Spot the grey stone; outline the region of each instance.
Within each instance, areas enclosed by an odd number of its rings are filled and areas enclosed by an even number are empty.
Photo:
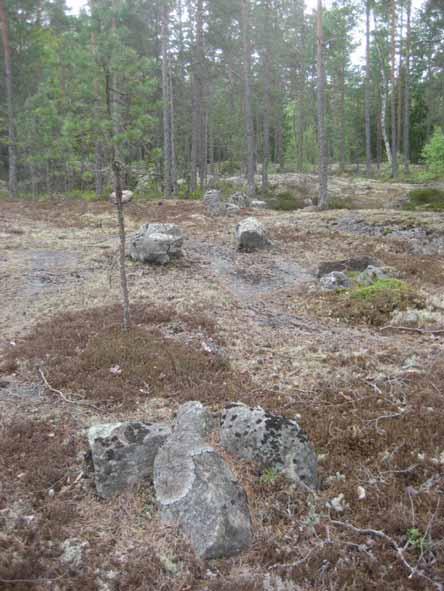
[[[122,204],[124,204],[130,202],[133,198],[133,192],[129,190],[123,190],[122,193]],[[115,205],[117,201],[115,192],[110,193],[110,201]]]
[[[360,257],[356,257],[348,259],[320,263],[318,270],[318,278],[336,271],[344,272],[348,271],[357,272],[362,272],[370,265],[378,266],[380,262],[376,259],[368,256],[364,256]]]
[[[199,402],[188,402],[180,407],[174,432],[165,445],[159,451],[154,462],[154,484],[161,517],[164,521],[178,523],[200,557],[207,559],[228,557],[237,554],[247,548],[252,539],[252,528],[247,499],[245,493],[232,472],[223,460],[209,444],[207,438],[214,426],[214,422],[208,410]]]
[[[221,191],[217,190],[209,190],[204,194],[203,202],[207,210],[210,215],[221,215],[225,213],[225,204],[222,199]]]
[[[226,407],[222,415],[221,424],[221,445],[230,453],[246,460],[255,462],[264,468],[270,468],[282,474],[291,481],[313,488],[317,487],[317,460],[315,452],[306,435],[297,422],[282,416],[272,414],[259,407],[251,408],[239,402]]]
[[[267,204],[265,201],[259,200],[252,200],[250,203],[249,207],[256,209],[265,209],[267,208]]]
[[[239,250],[247,251],[248,252],[267,247],[270,243],[266,236],[264,227],[255,217],[248,217],[243,220],[238,224],[237,224],[235,233],[238,247]]]
[[[130,241],[129,248],[129,254],[132,259],[143,263],[166,264],[173,258],[182,257],[182,248],[184,237],[180,228],[174,224],[150,223],[152,224],[144,224],[136,235],[134,235]]]
[[[240,208],[247,208],[251,205],[249,197],[244,193],[242,192],[237,192],[233,194],[232,194],[229,200],[232,203],[236,205]]]
[[[164,443],[171,432],[170,426],[162,423],[129,422],[95,425],[89,428],[87,434],[93,461],[97,494],[104,498],[109,498],[145,480],[152,480],[154,459],[159,449]]]
[[[350,279],[344,272],[334,271],[330,273],[321,277],[320,281],[321,289],[325,291],[333,291],[341,289],[346,289],[352,287],[352,282]]]
[[[390,278],[390,270],[386,267],[380,267],[369,265],[365,270],[358,275],[356,279],[357,283],[364,286],[368,286],[376,282],[376,281]]]
[[[89,543],[78,538],[68,538],[61,545],[62,553],[60,557],[61,562],[68,566],[71,572],[81,572],[83,566],[85,550],[89,547]]]
[[[238,205],[231,203],[227,203],[225,204],[224,205],[226,214],[231,215],[237,214],[240,212],[240,208]]]

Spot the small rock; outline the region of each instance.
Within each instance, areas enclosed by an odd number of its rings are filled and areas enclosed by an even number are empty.
[[[359,285],[368,286],[374,283],[379,280],[387,279],[391,276],[388,271],[388,268],[384,267],[380,267],[369,265],[366,269],[357,276],[356,280]]]
[[[330,273],[321,277],[320,281],[321,289],[324,291],[335,291],[341,289],[346,289],[352,287],[352,283],[348,276],[344,272],[334,271]]]
[[[257,462],[262,468],[270,468],[282,474],[293,482],[300,483],[312,488],[317,487],[317,458],[307,436],[295,420],[291,420],[285,417],[272,414],[259,407],[252,408],[240,403],[228,405],[223,412],[221,422],[221,445],[230,453],[246,460]]]
[[[357,495],[359,500],[364,500],[366,497],[366,491],[364,487],[360,486],[358,486],[357,489]]]
[[[109,498],[147,479],[152,480],[154,459],[159,449],[164,443],[171,432],[170,426],[162,423],[121,422],[121,423],[94,425],[88,429],[88,437],[94,468],[97,494],[104,498]]]
[[[225,213],[225,204],[222,200],[222,195],[221,191],[217,190],[210,190],[205,193],[203,200],[204,205],[211,216],[221,215]]]
[[[182,248],[184,237],[182,231],[177,225],[173,224],[152,223],[143,225],[135,236],[130,240],[129,251],[129,255],[133,260],[145,263],[151,263],[163,265],[168,263],[172,258],[176,258],[182,256]]]
[[[336,271],[347,272],[347,271],[358,272],[363,272],[369,265],[379,266],[379,261],[369,256],[362,256],[353,258],[329,262],[324,262],[319,265],[318,272],[318,278]]]
[[[335,497],[326,503],[326,506],[331,509],[339,513],[344,512],[347,507],[345,500],[344,494],[340,493],[337,497]]]
[[[246,194],[242,192],[235,192],[237,193],[232,194],[229,200],[231,203],[236,205],[240,208],[246,208],[250,207],[250,200]]]
[[[87,541],[83,541],[77,538],[69,538],[62,543],[61,546],[63,552],[60,559],[64,564],[68,566],[71,572],[78,572],[82,570],[82,564],[84,560],[84,553],[89,544]]]
[[[239,250],[250,252],[255,250],[264,248],[270,245],[270,243],[265,234],[265,230],[262,224],[254,217],[250,217],[241,221],[236,227],[236,237]]]
[[[267,208],[267,204],[266,201],[258,200],[252,200],[250,203],[249,207],[251,208],[258,209],[265,209]]]
[[[231,203],[226,203],[225,205],[224,203],[225,211],[228,215],[234,215],[239,213],[240,212],[240,208],[238,205]]]
[[[252,528],[247,499],[244,491],[227,465],[209,444],[207,438],[214,427],[214,422],[208,410],[199,402],[188,402],[179,408],[175,429],[172,435],[158,453],[154,465],[154,485],[162,519],[167,522],[175,522],[179,524],[199,556],[206,559],[227,557],[238,554],[249,546],[252,536]]]
[[[124,204],[130,202],[133,198],[133,192],[129,190],[123,190],[122,193],[122,204]],[[117,202],[115,191],[110,194],[110,201],[114,204],[118,203]]]

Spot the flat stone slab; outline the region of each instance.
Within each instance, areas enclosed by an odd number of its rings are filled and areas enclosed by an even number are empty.
[[[155,456],[172,431],[167,424],[159,423],[128,422],[94,425],[88,429],[87,434],[93,461],[97,494],[104,498],[110,498],[146,480],[152,480]]]

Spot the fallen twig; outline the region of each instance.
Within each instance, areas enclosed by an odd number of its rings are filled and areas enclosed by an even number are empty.
[[[368,528],[359,528],[345,522],[334,520],[329,521],[334,525],[347,529],[361,535],[366,535],[379,538],[388,543],[395,551],[400,561],[409,572],[409,578],[416,576],[425,579],[435,587],[439,591],[444,591],[444,587],[443,583],[436,581],[429,577],[421,570],[409,563],[404,554],[404,550],[397,544],[395,540],[382,531]]]
[[[58,395],[64,402],[72,404],[79,405],[87,406],[96,410],[100,412],[100,409],[94,405],[85,401],[78,401],[72,400],[68,398],[59,390],[51,386],[48,382],[45,375],[41,369],[42,368],[38,368],[38,371],[46,387],[52,392]]]

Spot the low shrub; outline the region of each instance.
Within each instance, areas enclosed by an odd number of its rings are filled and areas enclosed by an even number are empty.
[[[409,308],[423,308],[425,304],[422,298],[411,288],[403,282],[397,279],[381,279],[369,286],[363,287],[357,287],[333,295],[335,302],[331,304],[334,308],[334,315],[347,321],[370,324],[376,326],[386,324],[395,310],[405,310]]]
[[[419,210],[440,211],[444,211],[444,191],[436,188],[424,188],[422,189],[415,189],[409,193],[409,201],[403,208],[407,210]]]

